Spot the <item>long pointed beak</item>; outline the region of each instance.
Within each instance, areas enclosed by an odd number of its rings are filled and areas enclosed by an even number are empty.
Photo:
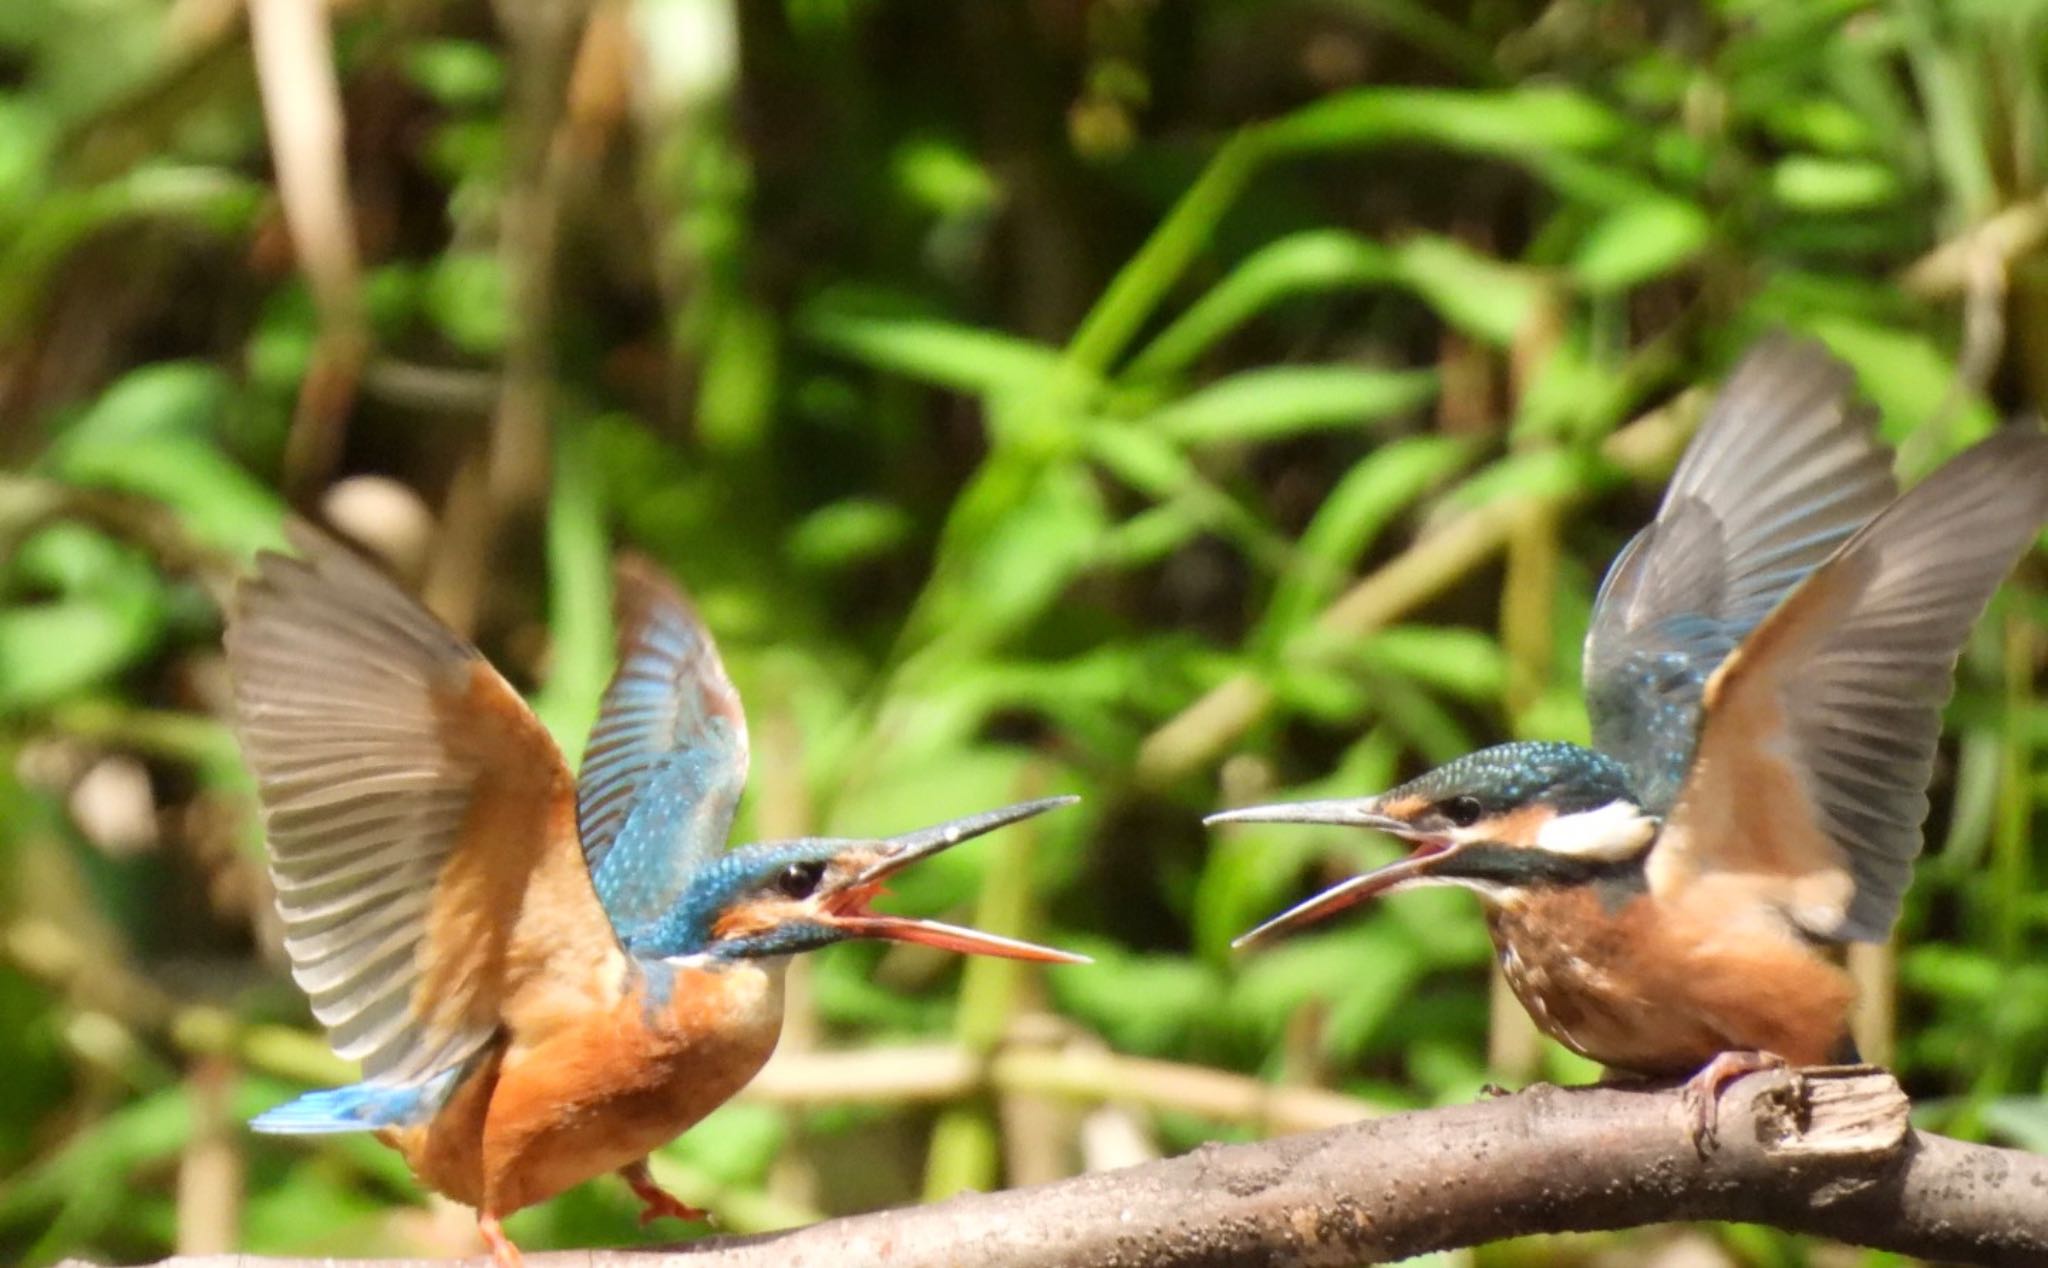
[[[1233,940],[1232,948],[1240,949],[1279,933],[1314,923],[1384,892],[1404,882],[1425,876],[1443,861],[1456,852],[1456,846],[1432,841],[1425,844],[1403,859],[1344,881],[1280,914]]]
[[[994,830],[1079,801],[1077,796],[1058,796],[1022,803],[951,821],[881,842],[882,855],[826,898],[820,917],[850,936],[879,938],[934,947],[957,952],[1043,963],[1090,964],[1087,956],[938,921],[876,913],[866,907],[887,879],[915,863]]]
[[[1058,964],[1092,964],[1090,957],[1038,944],[932,920],[862,912],[829,918],[831,924],[851,936],[877,938],[929,946],[966,954],[977,954],[1023,961]]]
[[[1407,822],[1378,812],[1379,799],[1375,797],[1250,806],[1211,814],[1202,821],[1209,826],[1233,823],[1289,823],[1322,824],[1369,828],[1408,839],[1415,839],[1421,835]]]
[[[1068,795],[1038,799],[968,816],[886,840],[883,855],[849,883],[855,886],[878,883],[917,862],[1000,828],[1059,808],[1078,803],[1080,797]]]
[[[1314,923],[1406,882],[1424,876],[1457,850],[1454,844],[1419,831],[1409,822],[1380,813],[1378,797],[1256,805],[1206,816],[1204,824],[1255,823],[1325,824],[1368,828],[1421,844],[1408,857],[1337,884],[1233,940],[1232,948],[1242,948],[1278,933]]]

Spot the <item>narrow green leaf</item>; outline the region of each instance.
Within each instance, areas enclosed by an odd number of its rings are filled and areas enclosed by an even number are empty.
[[[1770,193],[1775,202],[1793,211],[1823,214],[1838,214],[1870,210],[1896,202],[1902,193],[1899,177],[1891,165],[1873,160],[1808,155],[1791,155],[1778,162],[1771,170]]]
[[[49,465],[52,473],[75,484],[119,490],[152,498],[174,509],[187,532],[208,545],[246,557],[263,548],[283,548],[284,503],[276,494],[208,442],[173,435],[113,445],[78,443],[65,445]]]
[[[606,529],[605,498],[599,473],[596,434],[586,427],[564,428],[557,443],[546,527],[551,653],[547,682],[534,699],[535,712],[552,733],[572,769],[577,765],[614,665],[610,544]]]
[[[783,547],[793,562],[805,567],[822,570],[839,569],[893,551],[906,541],[913,527],[910,515],[901,507],[879,499],[850,498],[825,506],[805,517],[786,535]]]
[[[1329,97],[1267,126],[1266,139],[1275,148],[1287,150],[1351,149],[1397,141],[1423,141],[1461,150],[1519,158],[1531,149],[1592,150],[1610,145],[1625,135],[1626,128],[1615,114],[1586,93],[1560,86],[1541,85],[1483,92],[1404,88],[1363,88]]]
[[[1132,380],[1159,379],[1181,373],[1218,342],[1266,310],[1294,295],[1363,287],[1394,280],[1396,273],[1392,253],[1378,243],[1336,230],[1309,230],[1273,241],[1240,262],[1132,360],[1125,375]]]
[[[1346,366],[1280,366],[1251,370],[1226,378],[1157,411],[1140,424],[1184,444],[1262,441],[1312,431],[1353,426],[1414,410],[1434,397],[1438,385],[1434,372],[1379,370]]]
[[[1281,575],[1271,600],[1251,643],[1269,656],[1308,624],[1348,578],[1352,568],[1390,522],[1469,460],[1469,446],[1446,436],[1407,437],[1381,446],[1351,468],[1327,496],[1297,544],[1294,565]]]
[[[939,387],[972,394],[991,395],[1042,387],[1060,371],[1060,356],[1054,349],[1016,337],[926,317],[852,313],[818,304],[801,316],[800,329],[811,339],[859,362]]]
[[[1499,644],[1490,636],[1469,628],[1433,626],[1397,626],[1377,632],[1356,650],[1361,662],[1377,671],[1436,688],[1470,702],[1485,703],[1499,698],[1507,681],[1507,660]]]
[[[1622,291],[1667,273],[1696,256],[1708,244],[1711,222],[1700,208],[1678,199],[1659,199],[1628,204],[1600,218],[1582,241],[1572,259],[1571,269],[1579,284],[1596,293]]]
[[[1447,321],[1475,337],[1497,346],[1508,346],[1523,329],[1545,296],[1546,284],[1533,272],[1482,254],[1451,239],[1422,234],[1403,243],[1396,252],[1400,276]]]

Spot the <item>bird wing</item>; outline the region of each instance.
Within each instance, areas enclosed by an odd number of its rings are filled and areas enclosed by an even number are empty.
[[[377,569],[312,529],[294,524],[289,534],[302,559],[266,553],[236,593],[225,638],[239,738],[257,781],[291,969],[342,1056],[362,1060],[366,1085],[434,1090],[408,1113],[428,1112],[455,1082],[447,1076],[493,1039],[509,1001],[525,982],[579,955],[595,961],[619,954],[576,852],[570,778],[556,746],[511,687],[470,647]]]
[[[698,868],[722,849],[745,784],[749,750],[744,712],[710,635],[678,588],[650,561],[628,555],[616,568],[619,665],[605,695],[578,782],[578,821],[584,851],[600,900],[621,936],[628,941],[671,909]]]
[[[1705,718],[1694,767],[1648,863],[1652,892],[1670,895],[1708,875],[1762,879],[1802,930],[1819,937],[1880,941],[1888,934],[1918,852],[1942,710],[1953,689],[1953,667],[1968,633],[2002,579],[2048,519],[2048,436],[2014,430],[1978,444],[1914,488],[1857,534],[1781,603],[1712,676],[1703,692]]]
[[[1715,399],[1673,477],[1655,520],[1618,554],[1596,597],[1583,670],[1595,746],[1621,761],[1642,804],[1659,814],[1670,808],[1697,735],[1701,692],[1708,675],[1787,593],[1896,496],[1888,451],[1874,433],[1874,412],[1852,402],[1852,374],[1817,342],[1779,334],[1766,337],[1746,354]]]

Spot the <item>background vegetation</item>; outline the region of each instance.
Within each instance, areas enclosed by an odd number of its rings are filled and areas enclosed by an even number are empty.
[[[1097,967],[1044,973],[859,946],[819,955],[799,979],[782,1068],[660,1157],[660,1175],[743,1230],[1475,1094],[1483,1081],[1590,1076],[1490,999],[1482,924],[1461,896],[1418,893],[1245,958],[1226,941],[1291,898],[1392,848],[1337,831],[1201,831],[1198,814],[1229,801],[1371,789],[1504,736],[1584,737],[1576,651],[1599,571],[1652,508],[1689,414],[1653,411],[1775,324],[1817,333],[1855,366],[1912,478],[2048,389],[2048,4],[2040,0],[974,0],[333,0],[32,0],[0,6],[0,1259],[36,1264],[73,1251],[126,1260],[226,1246],[288,1253],[469,1252],[467,1215],[423,1206],[397,1158],[369,1141],[254,1139],[239,1122],[304,1085],[342,1077],[279,966],[247,780],[222,724],[218,597],[293,505],[376,544],[534,697],[573,756],[609,666],[606,559],[621,541],[653,552],[696,592],[747,700],[756,746],[745,833],[890,832],[1043,791],[1081,791],[1086,803],[906,877],[899,901],[1090,950]],[[2043,570],[2030,561],[1967,652],[1929,842],[1895,957],[1864,957],[1866,1048],[1891,1058],[1938,1128],[2048,1149],[2048,855],[2039,844]],[[1470,1257],[1485,1264],[1861,1262],[1854,1254],[1733,1229],[1514,1244]],[[512,1221],[529,1248],[636,1240],[624,1187],[601,1181]]]

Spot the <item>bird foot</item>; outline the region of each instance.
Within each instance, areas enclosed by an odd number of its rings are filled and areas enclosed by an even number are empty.
[[[1513,1091],[1500,1084],[1492,1082],[1486,1082],[1481,1085],[1478,1091],[1476,1099],[1482,1101],[1505,1098],[1513,1095]]]
[[[1758,1051],[1727,1051],[1718,1054],[1688,1080],[1684,1087],[1682,1101],[1686,1109],[1690,1139],[1701,1157],[1710,1152],[1717,1142],[1719,1101],[1722,1093],[1729,1084],[1748,1074],[1786,1067],[1784,1058],[1771,1053]]]
[[[498,1217],[494,1215],[478,1213],[478,1229],[481,1237],[489,1250],[496,1268],[523,1268],[523,1259],[521,1253],[504,1232]]]
[[[659,1186],[654,1180],[646,1161],[642,1161],[621,1169],[620,1173],[643,1205],[639,1218],[640,1225],[645,1226],[661,1218],[673,1218],[681,1221],[710,1223],[714,1222],[708,1212],[686,1204]]]

